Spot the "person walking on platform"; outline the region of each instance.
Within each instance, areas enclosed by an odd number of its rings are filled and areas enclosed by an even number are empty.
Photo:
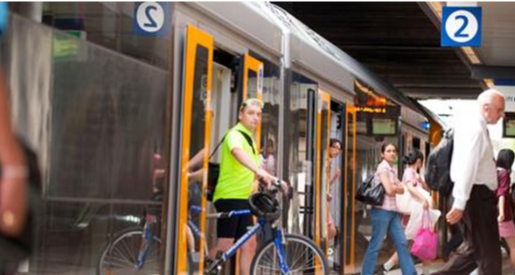
[[[481,93],[477,99],[479,107],[477,114],[468,114],[456,123],[454,138],[454,145],[450,173],[454,183],[453,194],[454,200],[452,208],[446,216],[447,222],[454,224],[461,222],[462,230],[464,237],[464,250],[454,257],[439,271],[433,274],[448,275],[469,275],[477,266],[479,274],[490,275],[502,275],[502,265],[497,218],[496,196],[494,192],[498,187],[496,168],[491,141],[488,133],[487,124],[496,124],[500,118],[504,116],[505,98],[503,94],[494,89],[490,89]]]
[[[498,217],[499,231],[500,237],[504,239],[508,245],[510,252],[510,260],[515,267],[515,224],[513,220],[513,205],[511,201],[510,186],[510,178],[511,168],[514,162],[515,154],[511,149],[503,149],[498,153],[497,164],[497,168],[499,187],[497,190],[497,196],[499,200],[498,205],[498,209],[499,213]]]
[[[423,178],[417,172],[423,165],[424,155],[419,149],[412,149],[409,153],[403,160],[407,165],[404,171],[402,181],[403,184],[409,194],[409,205],[412,211],[411,214],[406,214],[402,216],[402,225],[409,230],[404,231],[407,240],[412,240],[416,237],[416,233],[423,226],[422,213],[425,211],[430,211],[432,219],[431,226],[436,222],[440,214],[438,210],[432,210],[432,202],[428,187]],[[396,252],[383,266],[383,272],[390,271],[398,262],[398,256]],[[423,260],[423,275],[429,275],[428,268],[431,261]],[[398,207],[401,207],[398,203]]]
[[[407,246],[407,241],[402,227],[399,213],[397,212],[396,195],[404,193],[404,189],[397,176],[397,172],[394,166],[397,156],[397,148],[395,144],[391,143],[384,143],[381,148],[381,155],[383,160],[379,165],[376,171],[374,180],[375,184],[383,184],[385,191],[385,195],[383,205],[371,208],[372,236],[363,261],[361,275],[373,275],[375,270],[379,252],[385,237],[388,233],[395,243],[401,268],[403,275],[413,275],[417,273],[411,256]]]

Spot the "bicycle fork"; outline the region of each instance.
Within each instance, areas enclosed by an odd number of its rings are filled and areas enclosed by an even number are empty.
[[[136,266],[137,269],[142,269],[148,254],[148,248],[152,241],[152,234],[147,222],[144,227],[144,231],[143,229],[144,234],[142,238],[142,242],[138,256]]]

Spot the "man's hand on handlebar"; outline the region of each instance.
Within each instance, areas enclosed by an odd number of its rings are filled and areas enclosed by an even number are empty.
[[[264,183],[267,187],[270,187],[276,179],[276,178],[263,169],[259,168],[255,173],[256,177],[260,182],[260,183]]]
[[[274,178],[274,180],[270,183],[272,184],[267,184],[267,183],[261,180],[259,181],[260,183],[260,187],[263,188],[267,189],[275,193],[279,191],[287,195],[290,191],[290,189],[289,185],[285,182],[276,178]]]

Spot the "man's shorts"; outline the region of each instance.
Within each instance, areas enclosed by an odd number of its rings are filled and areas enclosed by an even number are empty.
[[[219,218],[217,221],[217,238],[233,238],[237,240],[247,232],[249,227],[253,226],[252,214],[249,213],[248,215],[242,215],[229,218]],[[248,200],[234,199],[220,199],[215,202],[215,207],[218,212],[228,212],[236,210],[250,210]]]

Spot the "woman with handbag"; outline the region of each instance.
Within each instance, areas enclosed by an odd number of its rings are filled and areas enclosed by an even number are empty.
[[[403,158],[403,162],[407,164],[406,169],[404,170],[402,182],[408,193],[404,195],[409,202],[406,202],[406,207],[412,209],[417,208],[424,212],[432,208],[432,204],[429,193],[429,189],[423,179],[417,171],[423,166],[424,155],[419,149],[414,149],[409,152],[409,154]],[[422,228],[422,224],[425,220],[415,217],[416,221],[410,221],[410,214],[407,214],[406,211],[400,209],[403,213],[402,220],[402,225],[406,227],[409,221],[417,223],[415,226],[418,228]],[[398,256],[395,252],[390,259],[383,265],[383,272],[390,271],[398,262]],[[423,274],[428,275],[428,269],[430,262],[429,260],[423,260]],[[406,234],[406,238],[409,240],[414,240],[415,234]],[[401,207],[402,207],[397,199],[399,209]]]
[[[512,205],[510,201],[510,180],[511,168],[514,162],[515,154],[511,149],[502,149],[498,154],[496,163],[497,167],[498,181],[499,186],[496,193],[499,200],[498,203],[498,213],[499,234],[501,238],[504,238],[511,252],[510,257],[511,262],[515,267],[515,225],[513,219],[513,212]]]
[[[412,275],[417,273],[414,264],[407,246],[407,241],[405,237],[396,203],[395,195],[405,193],[401,183],[397,177],[397,173],[394,166],[397,156],[397,148],[395,144],[391,143],[384,143],[381,148],[381,155],[383,160],[378,166],[374,176],[375,185],[382,184],[385,191],[384,202],[379,206],[373,206],[371,211],[372,237],[366,252],[362,266],[362,275],[373,275],[376,266],[378,255],[385,237],[388,234],[394,240],[399,257],[400,264],[403,275]]]

